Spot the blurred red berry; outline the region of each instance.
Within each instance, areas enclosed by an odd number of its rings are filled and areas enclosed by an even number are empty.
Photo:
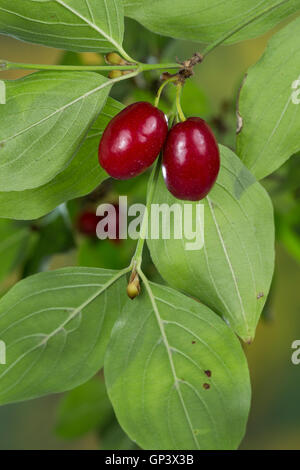
[[[96,237],[96,231],[97,225],[101,218],[97,216],[94,212],[90,211],[85,211],[80,214],[78,221],[78,228],[81,233],[87,236],[92,237]]]

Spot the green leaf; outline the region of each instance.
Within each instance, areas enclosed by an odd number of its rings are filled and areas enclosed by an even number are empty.
[[[84,51],[107,52],[115,49],[123,53],[122,45],[124,30],[124,12],[121,0],[13,0],[0,0],[0,32],[30,42],[73,51]]]
[[[75,387],[91,378],[103,365],[103,357],[114,324],[122,307],[122,300],[126,289],[124,279],[119,278],[123,272],[89,268],[77,268],[73,267],[34,275],[16,284],[0,301],[0,338],[7,346],[7,364],[0,367],[0,404],[25,400],[52,393],[61,392]]]
[[[100,74],[81,72],[40,72],[27,76],[20,80],[6,82],[7,88],[7,102],[0,116],[0,191],[19,191],[35,188],[44,184],[51,180],[68,165],[79,147],[89,128],[96,118],[104,105],[111,86],[110,82]]]
[[[107,395],[105,384],[99,377],[96,377],[69,392],[62,400],[59,406],[56,427],[56,434],[61,437],[71,439],[80,437],[93,430],[99,431],[107,427],[114,417],[113,409]]]
[[[125,304],[121,317],[115,325],[105,358],[105,375],[108,392],[118,419],[125,432],[144,449],[179,449],[183,450],[202,449],[236,449],[244,435],[250,403],[250,390],[249,375],[246,360],[239,342],[232,331],[222,320],[205,306],[172,289],[151,283],[147,287],[143,284],[141,296]]]
[[[48,183],[37,188],[20,192],[0,192],[0,216],[5,217],[25,220],[38,218],[48,213],[61,203],[87,194],[93,190],[103,181],[108,177],[107,173],[99,166],[98,157],[98,151],[99,141],[102,134],[109,121],[119,112],[125,107],[109,97],[107,102],[98,118],[92,126],[86,138],[71,162],[67,167],[52,180]]]
[[[300,127],[300,72],[299,68],[300,56],[300,17],[291,23],[272,37],[264,54],[257,64],[250,68],[245,83],[242,88],[239,103],[239,112],[243,121],[243,127],[237,139],[237,152],[244,163],[258,179],[263,178],[274,171],[283,164],[286,160],[300,149],[299,131]]]
[[[0,267],[0,281],[14,268],[17,263],[21,262],[22,256],[26,250],[25,249],[30,237],[30,231],[29,227],[23,226],[19,226],[11,220],[6,220],[2,219],[0,222],[0,260],[1,258]]]
[[[187,0],[123,0],[126,15],[132,17],[151,30],[162,35],[201,42],[212,42],[227,33],[235,29],[248,20],[250,16],[258,15],[269,6],[271,7],[279,3],[279,0],[269,0],[265,1],[257,0],[216,0]],[[240,31],[226,41],[226,43],[233,43],[258,36],[269,30],[281,21],[300,9],[300,0],[287,0],[284,4]]]
[[[180,239],[174,239],[174,224],[171,223],[171,239],[162,239],[161,227],[159,240],[149,239],[148,244],[152,258],[161,275],[170,285],[196,297],[225,318],[240,337],[245,341],[249,342],[253,339],[257,323],[268,293],[274,269],[274,226],[272,205],[266,192],[236,156],[233,152],[221,145],[221,169],[217,182],[208,196],[199,203],[204,206],[204,245],[202,249],[191,250],[185,244],[192,242],[184,236]],[[183,214],[183,225],[190,220],[184,218],[184,206],[192,208],[193,223],[196,224],[196,203],[176,200],[167,190],[161,177],[155,192],[153,204],[165,203],[171,206],[176,203]],[[198,234],[203,228],[201,223],[198,228]],[[183,226],[183,236],[186,231]]]

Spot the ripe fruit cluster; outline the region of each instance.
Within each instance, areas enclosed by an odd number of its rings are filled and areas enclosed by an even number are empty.
[[[153,163],[163,149],[163,157],[162,166],[164,179],[168,189],[177,199],[196,201],[205,197],[212,188],[217,178],[220,167],[220,158],[218,146],[212,131],[204,120],[196,117],[192,117],[183,122],[178,123],[169,132],[166,116],[157,108],[146,102],[139,102],[129,106],[123,110],[111,120],[104,132],[99,147],[99,163],[111,177],[118,179],[128,179],[140,174],[153,164]]]

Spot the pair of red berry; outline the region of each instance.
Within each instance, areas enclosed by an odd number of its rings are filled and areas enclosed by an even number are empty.
[[[176,124],[169,132],[166,116],[157,108],[146,102],[139,102],[129,106],[123,110],[111,120],[104,132],[99,147],[99,162],[109,175],[117,179],[128,179],[141,173],[153,163],[163,147],[163,175],[168,189],[176,198],[193,201],[202,199],[209,193],[217,178],[220,166],[220,157],[217,142],[210,128],[203,119],[192,117],[183,122]]]

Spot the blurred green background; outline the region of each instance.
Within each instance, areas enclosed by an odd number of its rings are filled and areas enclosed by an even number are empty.
[[[295,155],[280,169],[263,182],[274,202],[277,239],[277,263],[272,290],[260,324],[254,344],[245,348],[249,362],[253,389],[252,409],[242,449],[300,449],[300,367],[291,363],[292,342],[300,337],[300,155]],[[100,242],[83,236],[78,231],[77,219],[82,210],[92,210],[103,201],[117,203],[118,195],[127,194],[130,202],[144,202],[148,174],[126,182],[115,182],[108,180],[91,195],[68,203],[67,207],[72,220],[66,220],[64,210],[58,209],[48,216],[34,222],[12,222],[10,227],[0,221],[0,241],[17,229],[22,234],[13,254],[13,263],[6,265],[3,260],[0,270],[0,296],[20,278],[42,270],[77,264],[116,268],[125,266],[130,259],[135,245],[131,240],[114,243],[107,241]],[[123,433],[116,421],[106,395],[102,372],[93,380],[69,393],[0,408],[0,449],[132,449],[136,446]],[[234,149],[236,121],[235,113],[238,91],[244,75],[248,68],[259,59],[273,30],[260,38],[235,45],[218,48],[198,67],[195,75],[186,85],[183,95],[183,108],[186,115],[198,115],[205,118],[212,125],[219,141]],[[127,20],[125,48],[136,58],[143,61],[163,61],[187,58],[200,49],[202,45],[159,37],[150,33],[131,20]],[[11,61],[36,63],[97,64],[104,63],[104,58],[94,53],[76,54],[24,43],[2,36],[0,40],[0,57]],[[159,73],[150,73],[134,80],[115,86],[111,95],[126,104],[138,100],[153,101],[159,84]],[[174,90],[170,88],[163,96],[162,107],[166,112],[172,105]],[[144,265],[148,275],[154,279],[159,277],[146,252]],[[1,78],[15,79],[25,75],[20,71],[1,72]]]

